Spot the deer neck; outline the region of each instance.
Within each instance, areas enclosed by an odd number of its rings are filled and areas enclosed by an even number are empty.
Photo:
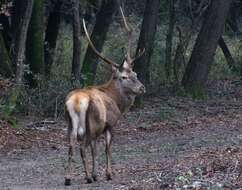
[[[103,90],[110,98],[114,100],[114,101],[117,105],[121,113],[128,111],[128,110],[133,104],[135,99],[135,95],[130,93],[125,92],[118,81],[111,79],[110,81],[103,86],[104,87]]]

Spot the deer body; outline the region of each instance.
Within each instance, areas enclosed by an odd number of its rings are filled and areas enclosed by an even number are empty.
[[[122,88],[120,88],[120,84],[117,84],[118,82],[111,79],[108,83],[98,86],[88,87],[84,89],[79,89],[71,91],[67,96],[66,101],[66,111],[68,119],[73,119],[72,123],[79,123],[75,129],[76,137],[82,139],[84,135],[89,135],[89,138],[95,138],[102,134],[106,127],[110,127],[115,125],[122,114],[129,109],[129,108],[133,103],[135,98],[135,94],[128,94],[122,91]],[[85,133],[88,129],[88,134]],[[92,124],[96,121],[95,125]]]
[[[80,149],[86,175],[87,182],[92,182],[92,179],[96,180],[96,164],[95,160],[96,152],[96,138],[105,132],[106,145],[107,163],[106,173],[107,171],[107,179],[111,179],[111,147],[112,129],[117,123],[122,114],[127,111],[134,101],[136,95],[144,93],[145,89],[143,85],[138,80],[135,73],[132,71],[126,71],[125,69],[121,72],[116,69],[116,72],[112,77],[110,81],[103,85],[84,88],[71,91],[67,96],[65,105],[66,113],[66,117],[69,122],[68,135],[70,143],[69,153],[68,174],[66,180],[66,185],[70,185],[70,178],[72,171],[72,165],[76,140],[80,142]],[[86,147],[91,144],[93,163],[92,178],[89,171],[85,154]],[[128,74],[131,79],[126,78]],[[130,80],[132,82],[127,82],[126,80]]]
[[[77,141],[80,143],[80,152],[84,167],[87,182],[90,183],[94,180],[95,182],[97,178],[96,169],[96,140],[101,134],[105,134],[106,150],[106,176],[108,180],[111,179],[111,153],[112,131],[113,127],[116,125],[122,114],[126,112],[133,103],[136,96],[145,92],[145,86],[138,80],[137,75],[132,69],[132,64],[133,60],[130,56],[130,47],[124,62],[119,65],[102,56],[95,48],[91,41],[86,29],[85,22],[83,22],[84,29],[90,46],[99,57],[112,66],[112,75],[110,80],[106,83],[102,85],[87,87],[83,89],[77,89],[70,92],[67,96],[65,102],[66,118],[69,123],[68,129],[69,149],[69,156],[67,170],[67,175],[65,181],[65,185],[70,185],[73,166],[75,145]],[[86,150],[89,144],[91,148],[92,160],[92,174],[89,170],[86,154]],[[123,17],[127,26],[125,17]]]

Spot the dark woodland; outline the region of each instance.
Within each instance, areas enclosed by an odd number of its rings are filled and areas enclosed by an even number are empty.
[[[63,0],[0,0],[0,189],[131,189],[136,190],[145,189],[192,189],[196,190],[211,189],[242,190],[242,0]]]

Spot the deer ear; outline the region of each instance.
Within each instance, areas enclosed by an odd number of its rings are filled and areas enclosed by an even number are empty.
[[[118,68],[112,65],[112,73],[117,73],[118,69]]]
[[[120,73],[119,68],[115,67],[116,66],[112,66],[112,75],[114,78],[115,79],[119,77]]]

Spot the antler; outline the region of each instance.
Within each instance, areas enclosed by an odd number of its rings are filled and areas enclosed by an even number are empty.
[[[132,60],[132,64],[138,59],[141,57],[142,57],[145,52],[145,48],[141,49],[143,50],[139,49],[138,53],[134,59]]]
[[[131,52],[131,44],[132,30],[127,23],[127,21],[124,15],[122,8],[120,7],[121,14],[124,22],[125,28],[128,34],[128,41],[127,56],[126,54],[127,58],[127,62],[130,64],[132,63]]]
[[[130,25],[127,24],[127,21],[125,17],[123,12],[122,7],[120,7],[120,11],[124,22],[125,28],[128,34],[128,45],[126,58],[129,65],[132,66],[133,66],[134,61],[135,61],[141,57],[144,53],[145,52],[145,48],[142,49],[142,52],[140,49],[137,55],[133,60],[131,57],[131,42],[132,32],[132,28],[128,26]]]
[[[99,57],[105,62],[117,68],[119,67],[119,64],[116,63],[107,58],[106,58],[97,50],[92,42],[88,33],[87,30],[84,18],[83,20],[83,26],[85,33],[86,36],[89,44],[92,49],[96,54],[98,57]]]

